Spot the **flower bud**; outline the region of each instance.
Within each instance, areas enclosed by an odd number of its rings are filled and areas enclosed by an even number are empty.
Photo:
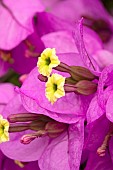
[[[66,130],[67,126],[66,124],[58,122],[52,121],[54,122],[48,122],[45,127],[45,129],[48,133],[49,136],[53,136],[52,135],[54,136],[57,136],[62,133],[62,132]],[[56,134],[57,135],[55,135],[55,134]]]
[[[29,128],[32,130],[36,130],[36,131],[44,129],[44,128],[46,124],[46,122],[39,120],[35,120],[34,122],[33,120],[31,124],[30,122]]]
[[[40,75],[39,73],[38,78],[41,82],[47,82],[48,78],[49,77],[43,76],[41,73]]]
[[[11,133],[16,132],[21,132],[29,129],[29,124],[25,123],[20,123],[16,124],[10,124],[9,129],[10,134]]]
[[[35,133],[23,135],[20,141],[21,143],[25,144],[29,144],[30,143],[35,139],[39,137],[45,136],[47,133],[45,130],[40,130],[36,132]]]
[[[47,116],[43,115],[41,115],[40,117],[40,121],[41,120],[44,122],[49,122],[53,120],[53,119]]]
[[[17,114],[12,114],[7,117],[9,118],[7,118],[10,123],[22,122],[26,122],[36,120],[40,117],[40,115],[33,113],[21,113]]]
[[[62,62],[60,62],[60,63],[57,67],[53,68],[58,71],[70,73],[68,72],[72,69],[69,68],[71,67],[66,64]]]
[[[69,84],[72,85],[70,84],[74,85],[78,82],[71,77],[69,77],[65,79],[65,84]]]
[[[33,140],[37,138],[37,136],[35,135],[28,134],[23,136],[22,137],[20,141],[20,142],[24,144],[28,144],[32,142]]]
[[[90,81],[86,80],[82,80],[80,81],[75,85],[76,87],[76,92],[77,92],[84,95],[89,95],[95,93],[97,89],[97,84],[94,83]]]
[[[89,70],[84,67],[78,66],[71,66],[70,65],[71,69],[70,73],[72,77],[75,81],[86,80],[93,80],[97,77],[96,76],[92,74]]]
[[[71,84],[65,84],[64,87],[65,92],[67,93],[72,92],[76,92],[76,86]]]
[[[27,77],[28,75],[29,74],[24,74],[20,76],[19,79],[20,83],[23,83]]]

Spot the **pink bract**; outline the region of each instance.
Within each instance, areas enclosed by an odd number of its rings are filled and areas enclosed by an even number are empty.
[[[6,6],[7,7],[3,7],[0,3],[0,22],[1,20],[0,29],[0,38],[1,36],[0,45],[0,49],[10,50],[11,49],[18,45],[22,40],[26,39],[27,36],[33,33],[34,30],[33,29],[32,19],[36,12],[42,12],[44,9],[43,5],[41,4],[40,0],[24,0],[26,1],[20,0],[16,2],[14,1],[16,0],[5,0],[3,1]]]

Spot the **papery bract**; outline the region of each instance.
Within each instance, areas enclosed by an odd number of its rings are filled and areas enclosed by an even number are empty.
[[[0,170],[13,170],[11,169],[19,170],[23,169],[24,170],[31,170],[33,168],[35,170],[40,170],[38,167],[38,162],[36,161],[34,162],[20,163],[23,164],[24,167],[22,168],[23,167],[18,167],[20,166],[16,164],[14,160],[10,159],[7,157],[0,151]]]
[[[6,104],[12,99],[15,94],[14,90],[14,86],[12,84],[8,83],[1,83],[0,86],[0,115],[3,110]]]
[[[31,109],[33,113],[34,112],[46,114],[54,119],[58,121],[69,122],[73,122],[79,114],[79,112],[81,116],[81,111],[79,108],[80,104],[82,107],[82,101],[86,100],[87,102],[87,97],[86,99],[79,95],[77,95],[73,93],[69,93],[65,96],[60,99],[52,106],[51,105],[48,101],[45,96],[45,83],[39,81],[37,77],[38,76],[38,72],[36,68],[29,74],[29,75],[27,79],[23,85],[20,90],[20,92],[22,96],[22,100],[25,107],[26,108],[31,112]],[[70,54],[64,54],[58,55],[60,60],[61,61],[69,64],[70,65],[75,63],[76,66],[76,60],[77,62],[79,61],[78,65],[82,65],[82,61],[80,59],[78,55],[69,53]],[[62,73],[64,72],[60,73],[60,74],[67,77],[69,75],[66,73]],[[27,106],[31,103],[33,104],[33,106]],[[70,61],[70,56],[72,56],[71,59]],[[54,71],[55,72],[59,73],[60,72]],[[37,90],[37,86],[39,90]],[[70,117],[70,121],[69,121],[69,117]],[[79,105],[75,104],[78,103]],[[27,97],[28,95],[29,97],[29,98]],[[67,116],[67,121],[66,119]],[[27,100],[27,104],[26,102]],[[60,117],[59,115],[60,113]],[[73,116],[73,120],[72,118]],[[31,99],[31,102],[30,101]],[[84,108],[85,110],[85,107]],[[51,113],[52,112],[54,113]],[[75,119],[74,118],[75,116]]]
[[[10,50],[11,49],[18,45],[22,40],[26,39],[27,36],[33,33],[34,30],[33,29],[32,19],[35,13],[38,12],[42,12],[44,9],[43,5],[41,4],[40,0],[29,0],[25,1],[19,0],[19,1],[15,3],[15,1],[6,0],[1,3],[0,4],[0,12],[1,10],[0,17],[1,22],[0,31],[0,35],[1,39],[0,44],[0,49]],[[6,5],[1,5],[4,3]]]
[[[17,72],[20,74],[25,74],[30,72],[32,68],[34,68],[36,66],[37,60],[38,57],[43,50],[44,49],[44,45],[40,38],[35,31],[34,33],[27,37],[27,39],[23,41],[17,46],[11,50],[9,52],[10,56],[11,54],[11,59],[14,61],[11,63],[2,59],[0,59],[0,66],[1,64],[0,72],[0,76],[2,76],[11,68],[12,68]],[[5,50],[4,53],[5,56],[7,54]]]
[[[29,76],[28,77],[23,84],[21,88],[16,90],[21,94],[21,96],[22,102],[27,111],[39,114],[43,114],[52,118],[57,121],[66,123],[70,124],[69,127],[69,162],[70,168],[74,170],[74,168],[79,169],[80,161],[81,157],[81,153],[80,151],[78,155],[78,149],[82,150],[83,144],[83,137],[84,139],[83,131],[84,127],[83,127],[85,115],[85,113],[89,104],[91,97],[92,96],[86,97],[85,97],[81,95],[77,95],[73,93],[67,93],[67,94],[52,105],[48,102],[45,96],[45,87],[44,82],[40,82],[37,77],[38,76],[38,72],[36,68],[29,74]],[[64,54],[58,55],[60,60],[61,61],[68,64],[69,65],[81,65],[83,66],[82,60],[81,60],[79,55],[70,53],[68,54]],[[66,76],[67,78],[68,74],[66,73],[60,72],[61,75]],[[48,168],[53,167],[56,165],[51,165],[48,161]],[[52,71],[56,73],[59,73],[58,71]],[[45,161],[45,156],[43,160],[40,161]],[[42,163],[40,166],[43,167]],[[68,166],[64,164],[63,166]],[[77,149],[76,145],[78,145]],[[71,56],[71,61],[70,59]]]
[[[21,132],[19,133],[14,133],[10,134],[10,141],[6,143],[2,143],[0,146],[3,153],[12,159],[16,159],[17,160],[26,162],[27,160],[28,162],[31,161],[38,160],[41,155],[43,152],[45,148],[48,144],[48,137],[44,138],[39,138],[35,140],[30,144],[28,145],[24,145],[20,143],[20,139],[25,133],[26,132]],[[27,112],[24,108],[21,103],[21,100],[19,95],[16,95],[14,99],[7,104],[9,105],[7,105],[2,113],[2,114],[4,117],[4,118],[13,113],[22,113]],[[34,148],[34,152],[33,150]],[[16,149],[16,153],[15,151]],[[28,132],[29,134],[29,131]],[[37,148],[39,149],[36,149]]]
[[[99,170],[107,170],[105,169],[109,170],[112,170],[112,166],[113,166],[109,153],[107,152],[105,157],[100,157],[96,154],[98,153],[93,152],[91,153],[90,153],[87,164],[86,165],[85,170],[96,170],[94,169]]]

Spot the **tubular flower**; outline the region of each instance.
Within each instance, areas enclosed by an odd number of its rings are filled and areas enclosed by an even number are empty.
[[[56,74],[52,74],[52,76],[48,78],[48,80],[46,84],[46,91],[45,89],[47,99],[52,103],[50,104],[54,104],[54,102],[56,102],[58,98],[60,98],[64,96],[65,96],[64,83],[65,85],[65,79],[64,77],[60,75],[55,73]]]
[[[39,73],[45,76],[49,77],[52,71],[52,68],[57,66],[61,63],[60,62],[57,56],[56,57],[56,52],[55,48],[51,49],[52,48],[47,48],[41,53],[41,57],[40,55],[37,65],[37,66],[39,70]]]
[[[6,119],[2,119],[4,118],[0,115],[0,143],[4,142],[9,141],[9,132],[8,134],[9,127],[9,123]]]

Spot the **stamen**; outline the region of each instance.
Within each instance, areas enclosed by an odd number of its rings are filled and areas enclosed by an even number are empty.
[[[26,39],[27,40],[24,40],[25,45],[27,46],[30,51],[34,51],[35,49],[35,45],[34,47],[30,41]]]
[[[32,130],[36,132],[35,133],[27,134],[21,137],[21,143],[26,144],[28,144],[35,139],[39,137],[41,137],[47,135],[52,138],[54,138],[58,136],[67,128],[67,124],[62,123],[54,121],[54,120],[49,117],[48,117],[44,115],[38,115],[34,113],[23,113],[19,114],[14,114],[9,116],[8,119],[11,121],[9,122],[14,122],[10,124],[8,132],[12,133],[16,132],[20,132],[28,130]],[[21,121],[26,122],[28,123],[17,123]],[[32,119],[33,121],[30,120]],[[30,121],[32,122],[29,122]]]
[[[42,137],[47,135],[52,138],[55,138],[59,136],[63,132],[67,129],[68,125],[66,124],[54,121],[46,123],[46,125],[44,129],[40,130],[37,131],[37,132],[29,134],[27,134],[23,136],[22,137],[20,141],[20,142],[24,144],[28,144],[30,143],[35,139],[39,137]]]
[[[25,51],[25,57],[29,58],[30,57],[39,57],[40,55],[40,53],[34,52],[36,47],[33,45],[32,44],[29,40],[24,40],[24,42],[28,49]]]
[[[26,58],[33,57],[39,57],[40,55],[40,53],[29,51],[31,50],[26,50],[25,52],[25,56]]]
[[[105,153],[109,142],[111,137],[113,136],[113,131],[112,133],[108,133],[105,137],[105,138],[102,144],[97,150],[98,155],[102,157],[103,156],[105,156]]]
[[[24,168],[25,165],[21,162],[17,160],[14,160],[15,164],[17,164],[20,168]]]
[[[39,115],[32,113],[22,113],[20,114],[14,114],[9,116],[8,119],[11,123],[9,128],[9,132],[11,133],[15,132],[19,132],[29,130],[27,129],[37,131],[42,130],[44,129],[47,122],[53,121],[52,119],[48,117],[43,115]],[[17,123],[19,122],[28,122],[26,123]]]
[[[5,62],[9,62],[7,63],[13,64],[14,63],[14,59],[12,57],[10,52],[6,52],[2,50],[0,50],[0,58]]]
[[[97,78],[95,75],[90,72],[91,71],[87,69],[87,68],[79,66],[69,66],[66,64],[61,62],[57,67],[53,68],[54,69],[58,71],[65,72],[69,73],[71,76],[75,81],[86,80],[93,80]]]
[[[97,150],[97,154],[102,157],[103,156],[105,156],[105,153],[107,148],[109,144],[109,142],[111,138],[113,135],[113,123],[110,122],[110,126],[109,124],[110,128],[109,126],[109,131],[107,135],[106,135],[102,144]]]

